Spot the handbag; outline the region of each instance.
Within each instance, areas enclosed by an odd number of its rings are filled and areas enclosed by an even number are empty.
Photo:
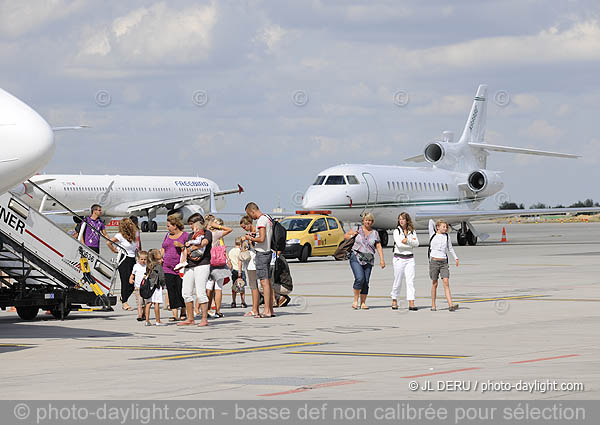
[[[352,249],[356,239],[356,235],[351,238],[342,242],[338,247],[333,255],[335,259],[339,261],[343,260],[347,260],[351,257]]]
[[[227,265],[227,257],[226,248],[222,239],[220,239],[219,244],[212,247],[211,250],[211,258],[210,265],[214,267],[221,267]]]

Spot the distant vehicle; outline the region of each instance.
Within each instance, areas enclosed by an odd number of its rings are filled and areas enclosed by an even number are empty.
[[[473,220],[528,215],[564,214],[571,212],[598,212],[600,208],[566,208],[502,210],[479,210],[480,203],[501,191],[503,187],[502,172],[487,169],[487,158],[490,151],[536,155],[563,158],[579,158],[575,155],[506,146],[493,145],[485,143],[487,85],[480,85],[460,139],[455,143],[452,132],[444,131],[442,139],[425,145],[424,153],[404,160],[418,163],[429,162],[431,167],[412,167],[360,164],[347,164],[335,166],[322,171],[303,195],[302,209],[328,209],[345,222],[359,222],[364,212],[371,212],[375,217],[374,227],[379,231],[382,245],[386,246],[388,242],[388,230],[396,228],[398,213],[405,211],[411,215],[419,228],[426,228],[430,219],[445,219],[457,229],[457,241],[459,245],[476,245],[478,238],[485,240],[489,235],[480,232],[472,225]],[[524,181],[523,185],[531,185],[530,181]],[[547,172],[556,172],[554,168]]]
[[[297,215],[285,217],[280,222],[287,231],[287,241],[283,256],[288,259],[296,258],[305,263],[309,257],[324,256],[328,256],[333,255],[344,238],[344,230],[340,221],[335,217],[330,216],[330,211],[296,211]]]

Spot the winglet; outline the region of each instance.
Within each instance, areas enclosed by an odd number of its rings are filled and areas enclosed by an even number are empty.
[[[244,188],[239,184],[238,185],[238,193],[240,194],[244,192]]]

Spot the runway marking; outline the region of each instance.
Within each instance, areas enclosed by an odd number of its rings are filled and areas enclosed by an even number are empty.
[[[510,364],[518,364],[536,362],[550,360],[566,358],[581,356],[578,354],[568,354],[570,355],[565,355],[552,357],[542,358],[527,360],[511,362]]]
[[[143,360],[176,360],[192,358],[209,357],[225,355],[240,354],[254,352],[278,350],[290,348],[319,345],[324,344],[319,342],[307,342],[303,343],[298,343],[282,344],[236,349],[204,348],[183,347],[129,346],[106,346],[86,347],[92,349],[114,349],[121,350],[174,351],[193,352],[193,354],[184,354],[163,356],[143,358]]]
[[[294,351],[287,354],[304,354],[321,355],[344,356],[355,356],[378,357],[391,357],[414,358],[428,358],[451,359],[461,359],[470,357],[471,356],[459,355],[447,355],[425,354],[413,354],[391,353],[379,353],[357,352],[326,351]]]
[[[537,298],[543,297],[547,297],[547,295],[524,295],[522,296],[509,296],[501,297],[485,298],[465,299],[455,298],[456,301],[460,301],[462,303],[469,303],[484,302],[504,300],[521,300]]]
[[[465,303],[480,302],[494,301],[501,300],[522,300],[535,299],[543,297],[549,297],[549,295],[531,295],[509,296],[501,296],[489,298],[464,298],[455,296],[455,300]],[[325,295],[311,294],[303,295],[299,294],[295,296],[304,297],[327,298],[351,298],[351,295]],[[384,299],[389,299],[389,296],[375,296],[369,295],[369,298]],[[430,299],[430,297],[416,297],[419,298],[426,299]]]
[[[350,380],[348,381],[341,381],[318,384],[307,386],[302,387],[291,390],[281,392],[265,394],[260,394],[257,396],[263,397],[267,397],[285,395],[304,392],[310,390],[319,388],[340,386],[347,385],[355,384],[361,382],[354,380]]]
[[[4,343],[0,343],[0,347],[34,347],[37,345],[29,344],[16,344]]]
[[[573,265],[571,264],[508,264],[509,266],[513,266],[532,267],[570,267]]]
[[[408,376],[401,377],[401,378],[410,379],[424,377],[438,375],[443,374],[447,374],[466,371],[477,370],[482,368],[476,367],[471,368],[458,369],[454,370],[444,371],[430,373]]]

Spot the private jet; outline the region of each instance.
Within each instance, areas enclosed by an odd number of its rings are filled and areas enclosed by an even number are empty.
[[[382,244],[386,247],[388,240],[387,230],[396,228],[398,214],[404,210],[411,215],[419,228],[426,228],[430,219],[446,219],[457,231],[457,244],[462,245],[476,245],[478,239],[485,240],[489,235],[479,232],[473,224],[473,220],[524,215],[537,215],[579,212],[599,212],[600,208],[520,209],[516,210],[484,210],[479,208],[482,202],[500,192],[504,186],[501,172],[487,169],[487,158],[490,151],[574,159],[578,155],[488,144],[484,141],[486,118],[487,85],[480,85],[478,89],[460,139],[455,143],[452,131],[444,131],[441,139],[425,145],[424,153],[404,160],[415,163],[429,162],[429,167],[415,167],[360,164],[347,164],[331,167],[319,173],[314,182],[304,193],[302,204],[304,210],[329,211],[344,222],[360,222],[360,217],[368,211],[375,215],[375,227],[379,231]]]

